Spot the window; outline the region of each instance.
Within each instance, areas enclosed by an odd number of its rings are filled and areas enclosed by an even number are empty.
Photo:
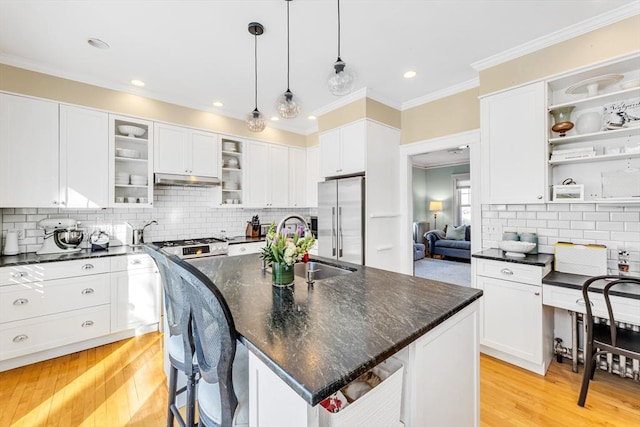
[[[453,186],[454,220],[456,224],[460,224],[471,225],[471,189],[470,174],[452,174]]]

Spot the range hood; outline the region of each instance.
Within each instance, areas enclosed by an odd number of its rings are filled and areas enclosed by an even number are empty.
[[[220,179],[211,177],[188,175],[169,174],[163,173],[154,173],[154,181],[156,185],[179,186],[192,186],[196,187],[217,186],[221,184]]]

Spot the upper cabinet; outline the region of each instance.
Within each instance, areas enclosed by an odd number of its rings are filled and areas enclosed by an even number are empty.
[[[320,144],[321,172],[321,177],[330,177],[364,173],[365,167],[366,127],[366,121],[361,120],[321,134],[319,137]]]
[[[546,82],[548,94],[546,133],[548,152],[548,179],[551,190],[550,201],[562,203],[579,201],[594,202],[640,202],[640,57],[636,55],[619,61],[611,62],[568,74]],[[571,182],[576,184],[563,185]]]
[[[109,205],[108,142],[108,114],[104,112],[78,107],[60,104],[59,176],[60,196],[60,205],[70,208],[92,208],[105,207]]]
[[[309,206],[307,199],[307,150],[298,148],[288,148],[289,156],[289,175],[288,179],[289,185],[289,197],[288,201],[290,207],[302,207]]]
[[[246,141],[245,146],[245,169],[246,187],[245,191],[246,197],[245,204],[249,206],[262,207],[289,207],[289,162],[288,147],[254,141]]]
[[[154,123],[154,171],[158,173],[178,174],[182,175],[186,174],[198,176],[219,177],[220,152],[219,147],[219,136],[214,133],[160,123]]]
[[[126,207],[135,204],[142,207],[151,207],[153,199],[153,122],[129,117],[114,115],[109,115],[109,152],[110,166],[109,205],[116,207]]]
[[[306,183],[307,181],[306,190],[306,203],[308,207],[317,207],[318,205],[317,197],[318,189],[318,182],[320,182],[320,149],[318,145],[307,149],[306,152]]]
[[[60,207],[59,190],[59,147],[58,143],[59,135],[58,103],[7,94],[0,94],[0,207]]]
[[[545,118],[546,114],[545,103],[545,87],[542,81],[492,95],[481,99],[481,135],[482,177],[482,202],[488,204],[525,203],[544,203],[546,191],[545,176]]]

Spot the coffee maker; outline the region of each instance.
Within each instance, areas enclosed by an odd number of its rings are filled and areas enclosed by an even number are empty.
[[[36,224],[39,228],[44,229],[44,241],[42,247],[35,253],[39,255],[46,254],[76,253],[82,249],[79,246],[83,239],[83,231],[78,229],[79,222],[70,218],[61,218],[59,219],[45,219],[41,220]]]

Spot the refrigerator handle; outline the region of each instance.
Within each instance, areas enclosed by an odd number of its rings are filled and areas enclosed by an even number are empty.
[[[332,246],[332,256],[336,256],[336,218],[335,207],[332,207],[332,228],[331,232]]]
[[[338,257],[341,258],[343,257],[343,243],[342,222],[342,207],[338,207],[338,216],[339,226],[338,224],[339,230],[339,242],[338,240],[339,246],[339,253]]]

